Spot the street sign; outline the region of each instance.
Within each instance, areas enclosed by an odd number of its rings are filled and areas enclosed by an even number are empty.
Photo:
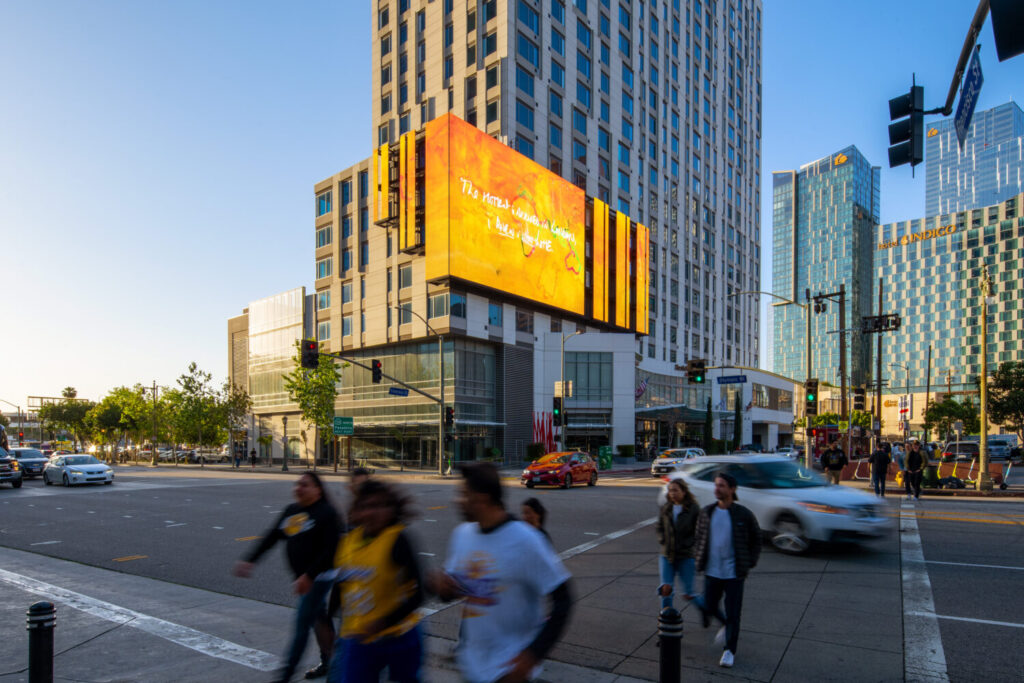
[[[352,417],[339,417],[335,416],[333,420],[333,434],[336,436],[349,436],[354,434],[354,421]]]
[[[955,126],[960,146],[964,146],[968,130],[970,126],[980,90],[984,81],[979,56],[980,46],[976,46],[964,77],[960,98],[954,118]]]
[[[880,421],[876,418],[873,422],[873,430],[877,431],[880,430]]]
[[[886,314],[877,316],[865,316],[861,318],[861,332],[867,334],[884,332],[898,330],[901,325],[901,317],[897,314]]]
[[[392,386],[389,389],[389,395],[400,396],[405,397],[409,395],[409,390],[406,388]]]
[[[747,376],[743,375],[736,375],[734,376],[721,376],[717,378],[717,383],[720,384],[747,383]]]

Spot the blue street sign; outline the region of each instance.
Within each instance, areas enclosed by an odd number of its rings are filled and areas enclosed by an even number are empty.
[[[395,387],[393,386],[389,388],[389,394],[391,395],[404,397],[409,395],[409,390],[405,388]]]
[[[964,145],[971,122],[983,80],[979,56],[979,47],[976,46],[964,77],[960,98],[955,115],[955,125],[960,147]]]
[[[737,375],[735,376],[721,376],[717,378],[717,383],[720,384],[747,383],[747,376],[743,375]]]

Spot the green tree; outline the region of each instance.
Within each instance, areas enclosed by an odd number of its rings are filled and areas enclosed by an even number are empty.
[[[861,427],[867,429],[871,429],[873,422],[873,414],[867,411],[855,410],[850,411],[850,420],[852,425]]]
[[[820,413],[817,415],[811,417],[811,427],[820,427],[830,425],[838,425],[841,419],[839,414],[834,412],[830,412],[826,413]]]
[[[117,400],[112,394],[108,395],[90,409],[86,416],[86,423],[94,441],[101,446],[102,451],[107,454],[107,462],[113,462],[112,446],[117,443],[122,433],[122,427],[121,420],[122,416],[121,407]],[[106,447],[112,447],[109,452]]]
[[[335,402],[337,394],[337,386],[341,379],[341,374],[333,358],[325,354],[320,354],[317,368],[310,370],[301,367],[301,343],[296,341],[296,353],[293,359],[294,369],[284,376],[284,385],[291,401],[297,403],[305,421],[314,425],[317,431],[315,443],[319,444],[321,436],[331,431],[335,410]],[[317,454],[321,450],[317,444]]]
[[[0,415],[0,426],[3,426],[6,430],[10,425],[10,419],[5,416],[1,414]]]
[[[83,446],[88,439],[90,441],[92,424],[87,417],[96,404],[90,401],[76,400],[72,397],[66,397],[62,402],[44,404],[38,411],[39,420],[71,434],[73,439]]]
[[[999,365],[988,385],[988,401],[987,406],[989,419],[994,423],[1003,425],[1017,434],[1020,442],[1024,443],[1024,362],[1009,361]]]
[[[734,421],[734,431],[732,443],[732,448],[734,451],[739,450],[741,445],[742,433],[742,420],[741,391],[737,391],[735,394]]]
[[[218,399],[222,417],[226,428],[233,434],[245,429],[245,420],[251,411],[252,405],[251,398],[245,388],[237,386],[228,381],[223,385]]]
[[[954,422],[963,421],[964,434],[974,434],[980,432],[980,418],[978,408],[968,400],[961,402],[951,398],[948,398],[940,402],[933,402],[927,407],[924,417],[924,424],[926,433],[936,429],[941,438],[948,438],[952,435]]]
[[[707,404],[702,441],[703,450],[709,454],[711,453],[713,421],[713,416],[710,395],[707,400]]]
[[[68,386],[62,390],[62,396],[67,399],[73,399],[77,397],[77,391],[74,387]]]
[[[199,447],[218,445],[224,441],[227,426],[222,408],[219,404],[217,392],[213,388],[211,374],[198,368],[197,363],[191,362],[186,373],[179,376],[172,403],[174,407],[172,418],[176,438]]]

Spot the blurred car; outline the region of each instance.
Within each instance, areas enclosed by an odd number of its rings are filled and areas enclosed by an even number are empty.
[[[7,483],[11,484],[13,488],[21,488],[23,481],[23,477],[21,467],[19,461],[4,449],[0,446],[0,483]]]
[[[971,461],[979,458],[980,452],[980,444],[976,441],[950,441],[942,448],[941,455],[941,460],[945,462],[956,461]],[[990,459],[992,456],[992,447],[987,448]]]
[[[1001,441],[995,441],[989,440],[987,444],[987,449],[991,460],[1009,460],[1011,452],[1010,446],[1006,443]]]
[[[42,475],[43,470],[49,459],[41,450],[33,448],[17,447],[10,449],[10,453],[17,459],[22,469],[23,477],[28,478],[36,477]]]
[[[94,483],[112,484],[114,477],[113,469],[91,455],[79,454],[53,456],[43,470],[43,480],[46,485],[58,483],[68,486],[79,484]]]
[[[668,449],[664,451],[652,462],[651,469],[652,476],[657,477],[667,473],[677,471],[682,464],[691,459],[698,457],[703,457],[707,454],[702,449],[693,447],[687,447],[685,448],[678,448]]]
[[[761,453],[766,452],[764,448],[761,444],[753,443],[749,443],[741,446],[739,450],[748,452],[757,453]]]
[[[588,453],[571,451],[549,453],[528,465],[523,471],[521,480],[529,489],[539,484],[547,484],[569,488],[578,483],[586,482],[588,486],[596,485],[598,477],[597,463]]]
[[[669,474],[666,479],[682,478],[702,507],[714,503],[714,480],[717,473],[726,472],[737,479],[737,501],[751,510],[777,550],[793,554],[805,553],[815,541],[844,541],[885,536],[892,530],[893,521],[873,496],[851,487],[829,485],[822,476],[783,456],[773,455],[748,455],[744,456],[712,456],[693,460],[684,464],[680,472]],[[659,493],[659,504],[664,504],[667,485]]]

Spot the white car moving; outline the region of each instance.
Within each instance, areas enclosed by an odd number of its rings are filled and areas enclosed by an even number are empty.
[[[652,462],[651,469],[651,474],[656,477],[668,473],[678,471],[681,466],[687,461],[697,457],[703,457],[706,455],[702,448],[688,447],[683,448],[676,448],[665,450]]]
[[[112,468],[90,455],[79,454],[54,456],[45,467],[43,471],[43,480],[46,485],[58,483],[68,486],[79,484],[95,483],[112,484],[114,477]]]
[[[725,472],[736,478],[738,502],[752,510],[761,528],[779,551],[796,554],[806,552],[813,541],[831,542],[883,537],[892,531],[894,522],[886,513],[885,505],[872,495],[849,487],[831,485],[818,473],[808,470],[788,457],[775,455],[751,455],[747,456],[712,456],[690,460],[681,466],[681,471],[669,474],[666,479],[682,478],[702,507],[714,503],[714,479],[717,472]],[[666,494],[663,488],[659,494],[659,505],[664,503]]]

